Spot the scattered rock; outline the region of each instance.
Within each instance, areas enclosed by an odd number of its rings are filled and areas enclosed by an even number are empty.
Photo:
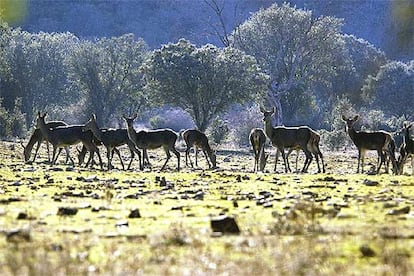
[[[17,217],[18,220],[23,219],[27,219],[28,218],[28,214],[24,212],[19,212],[18,216]]]
[[[376,255],[375,251],[374,251],[369,245],[365,244],[359,247],[359,251],[361,252],[363,257],[375,257]]]
[[[131,210],[129,215],[128,218],[141,218],[141,216],[139,210],[140,209],[135,209]]]
[[[6,232],[6,240],[9,242],[17,243],[18,242],[29,242],[31,241],[31,237],[30,232],[28,229],[15,229],[17,230],[13,230]]]
[[[364,185],[369,186],[378,186],[379,184],[379,182],[378,181],[374,181],[367,179],[366,178],[363,182]]]
[[[390,210],[387,214],[388,215],[395,215],[408,214],[410,211],[410,206],[405,206],[407,207],[402,207],[404,208]]]
[[[234,218],[226,215],[220,215],[222,216],[215,217],[211,219],[211,227],[214,233],[215,232],[220,232],[224,234],[226,233],[233,234],[239,234],[240,230]]]
[[[59,207],[57,214],[57,215],[62,216],[72,216],[77,214],[78,210],[77,208],[73,207]]]
[[[126,220],[119,220],[121,221],[117,221],[115,226],[118,227],[128,227],[129,225],[128,221]]]

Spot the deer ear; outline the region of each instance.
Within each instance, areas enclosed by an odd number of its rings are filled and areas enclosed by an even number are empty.
[[[354,116],[353,121],[357,121],[359,119],[359,115],[355,115],[355,118]]]
[[[96,114],[94,113],[91,114],[91,119],[96,120]]]
[[[132,117],[132,120],[135,120],[137,118],[138,114],[136,113],[134,113]]]
[[[261,106],[260,105],[260,110],[263,114],[264,113],[266,112],[264,108]]]
[[[343,121],[347,121],[347,119],[345,115],[342,115],[342,119]]]

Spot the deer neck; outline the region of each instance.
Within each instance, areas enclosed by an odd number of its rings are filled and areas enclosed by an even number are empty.
[[[98,128],[97,124],[95,123],[94,125],[90,126],[89,130],[92,131],[93,135],[100,141],[102,141],[102,130]]]
[[[355,138],[358,132],[354,129],[354,126],[350,127],[347,126],[347,131],[352,141],[355,143]]]
[[[52,131],[48,128],[47,124],[43,121],[42,120],[39,127],[42,134],[44,138],[46,138],[47,141],[50,141],[51,135],[50,136],[51,132]]]
[[[31,136],[28,143],[24,148],[25,154],[26,152],[30,153],[32,151],[34,144],[38,142],[42,142],[43,138],[42,134],[40,130],[41,129],[35,129],[35,130]]]
[[[274,129],[272,125],[271,119],[269,118],[265,120],[264,127],[266,135],[270,138],[271,136],[272,138],[272,134]]]

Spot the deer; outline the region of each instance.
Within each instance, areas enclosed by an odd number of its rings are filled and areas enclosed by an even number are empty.
[[[48,156],[48,160],[50,163],[50,159],[49,144],[45,138],[42,134],[40,130],[35,128],[29,139],[29,140],[26,146],[22,143],[21,144],[23,148],[24,158],[25,163],[34,162],[37,156],[38,151],[42,142],[46,141],[47,150]],[[61,121],[50,121],[46,123],[46,124],[48,128],[53,128],[61,126],[65,126],[67,125],[65,122]],[[34,156],[32,161],[30,161],[31,153],[33,148],[36,143],[37,143]],[[68,151],[68,149],[66,149],[66,154]]]
[[[97,140],[101,142],[105,147],[107,151],[108,166],[107,169],[109,170],[113,168],[112,163],[113,154],[116,153],[120,160],[123,170],[125,169],[120,153],[117,147],[125,144],[129,146],[131,158],[127,169],[129,170],[134,159],[135,153],[138,155],[139,162],[141,165],[141,154],[129,138],[127,129],[100,129],[96,121],[96,115],[92,114],[89,120],[82,129],[84,131],[91,131]],[[79,162],[84,161],[80,152],[79,156]]]
[[[86,149],[93,153],[97,153],[100,163],[101,170],[103,169],[102,164],[102,160],[100,155],[99,150],[93,141],[93,135],[91,131],[86,132],[82,131],[83,125],[73,125],[61,126],[53,129],[49,128],[45,122],[46,112],[42,113],[38,112],[37,116],[36,121],[37,128],[41,130],[42,135],[51,143],[53,147],[52,162],[51,161],[52,166],[55,165],[58,156],[62,149],[62,148],[82,142]],[[74,162],[70,155],[68,151],[68,156],[72,163],[72,166],[74,166]]]
[[[161,129],[151,130],[147,131],[143,130],[136,132],[133,126],[133,121],[137,118],[137,114],[135,114],[131,117],[123,116],[124,120],[126,121],[127,127],[127,131],[129,139],[133,142],[136,147],[143,150],[143,164],[146,158],[148,161],[147,149],[156,149],[161,147],[164,149],[167,158],[160,171],[164,170],[171,156],[170,152],[172,151],[177,157],[177,171],[181,170],[180,169],[180,156],[179,152],[175,149],[175,144],[178,138],[178,134],[170,129]]]
[[[202,132],[196,129],[186,129],[182,134],[182,138],[184,139],[186,146],[185,157],[186,155],[186,164],[188,167],[188,159],[192,168],[193,168],[193,163],[190,157],[190,150],[193,146],[195,150],[195,165],[198,166],[198,161],[197,163],[198,155],[198,148],[201,148],[204,154],[208,164],[209,168],[216,168],[216,156],[209,144],[207,136]]]
[[[271,117],[275,111],[274,107],[269,111],[265,110],[262,106],[259,110],[263,113],[264,117],[263,117],[265,134],[281,154],[284,161],[286,174],[290,169],[284,149],[287,148],[300,149],[304,152],[306,159],[303,167],[302,172],[307,172],[309,166],[313,158],[311,153],[314,153],[316,157],[318,165],[318,172],[321,172],[319,164],[319,156],[322,160],[323,173],[325,171],[322,154],[319,148],[319,143],[320,139],[318,134],[308,126],[289,127],[281,126],[273,127],[272,124]]]
[[[410,174],[414,175],[414,139],[411,138],[409,133],[411,126],[412,128],[413,123],[410,124],[404,123],[401,132],[403,135],[403,142],[401,146],[400,147],[400,155],[397,162],[397,173],[399,174],[403,174],[403,167],[408,158],[411,157],[412,173]]]
[[[361,174],[363,171],[365,152],[368,150],[376,150],[378,155],[377,163],[377,167],[376,174],[379,174],[381,166],[384,162],[385,171],[388,172],[388,167],[385,163],[386,156],[390,157],[393,165],[394,171],[396,171],[395,150],[395,143],[390,133],[382,130],[369,132],[355,130],[355,123],[360,119],[359,115],[355,115],[354,117],[347,117],[342,114],[342,119],[346,125],[346,130],[358,150],[358,159],[357,172],[358,174],[361,166]]]
[[[253,150],[255,161],[253,170],[254,172],[263,171],[265,167],[267,159],[269,155],[266,156],[265,151],[266,136],[264,130],[260,128],[253,128],[250,132],[249,136],[249,140]]]

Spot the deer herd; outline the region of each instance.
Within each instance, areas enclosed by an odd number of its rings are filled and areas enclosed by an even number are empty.
[[[176,143],[180,135],[170,129],[142,130],[134,130],[134,121],[137,116],[136,114],[131,117],[123,116],[126,124],[126,129],[108,129],[99,127],[94,113],[85,125],[69,125],[61,121],[45,121],[46,113],[37,112],[36,126],[26,146],[22,145],[24,149],[24,158],[25,162],[34,162],[42,141],[46,141],[49,162],[54,165],[63,148],[66,152],[66,163],[69,159],[74,167],[75,163],[70,154],[69,146],[81,143],[83,148],[78,151],[78,165],[83,165],[85,156],[89,151],[89,157],[85,166],[94,164],[94,154],[98,156],[100,167],[103,171],[103,164],[98,146],[103,145],[106,149],[108,170],[113,168],[112,161],[114,153],[116,153],[124,170],[125,168],[118,146],[127,145],[130,152],[130,161],[127,169],[129,170],[136,154],[138,158],[140,170],[151,166],[147,150],[163,148],[167,157],[160,170],[164,170],[173,152],[177,160],[177,171],[180,171],[180,154],[176,147]],[[299,152],[304,152],[305,160],[302,170],[304,174],[315,157],[319,173],[326,171],[323,156],[320,149],[320,135],[308,126],[289,127],[281,126],[272,127],[272,116],[275,112],[274,108],[268,111],[261,107],[260,110],[263,114],[264,128],[253,128],[250,133],[249,138],[254,154],[254,172],[264,171],[269,155],[265,151],[267,140],[276,148],[275,171],[280,153],[282,156],[285,172],[291,172],[288,159],[291,152],[296,150],[296,172]],[[358,150],[358,156],[357,173],[364,173],[364,162],[365,152],[369,150],[376,150],[378,155],[376,171],[379,175],[382,165],[388,174],[390,162],[394,174],[402,174],[404,164],[411,157],[412,169],[412,175],[414,175],[414,142],[409,133],[412,124],[404,123],[403,127],[400,132],[403,136],[403,142],[399,149],[399,158],[395,157],[396,147],[392,134],[385,131],[376,131],[368,132],[355,130],[355,124],[360,116],[350,117],[342,116],[348,135]],[[195,149],[195,166],[198,166],[197,157],[198,149],[202,150],[207,161],[209,168],[216,168],[216,155],[210,146],[206,135],[201,131],[194,129],[189,129],[180,133],[186,145],[185,154],[186,166],[195,167],[190,156],[191,147]],[[34,158],[30,161],[32,149],[37,142]],[[52,144],[53,150],[51,161],[49,155],[49,143]]]

